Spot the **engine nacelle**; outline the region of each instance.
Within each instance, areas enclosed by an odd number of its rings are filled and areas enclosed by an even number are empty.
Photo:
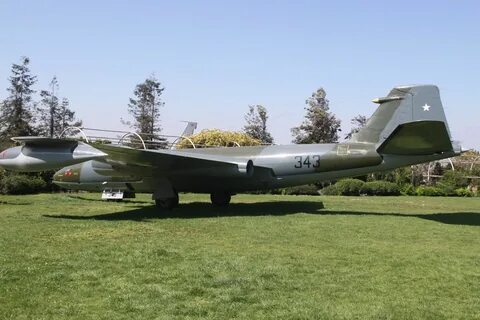
[[[82,142],[68,139],[58,139],[39,137],[22,137],[12,139],[25,144],[22,146],[10,148],[0,153],[0,166],[9,170],[27,172],[34,172],[60,168],[66,166],[94,159],[104,158],[106,154]]]

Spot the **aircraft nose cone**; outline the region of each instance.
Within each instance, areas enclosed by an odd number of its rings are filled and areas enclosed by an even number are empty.
[[[14,147],[6,149],[1,152],[0,153],[0,167],[7,169],[15,170],[22,167],[22,161],[18,161],[18,157],[21,153],[21,147]]]
[[[62,169],[60,170],[59,170],[56,172],[55,173],[53,176],[53,181],[61,181],[61,179],[63,176],[64,170]]]

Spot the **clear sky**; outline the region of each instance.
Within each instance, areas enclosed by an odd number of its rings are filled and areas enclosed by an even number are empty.
[[[304,100],[321,85],[326,89],[331,109],[342,121],[344,132],[348,131],[351,118],[358,114],[370,115],[376,106],[369,100],[387,94],[392,87],[403,84],[430,83],[438,85],[453,136],[467,147],[480,148],[480,1],[224,1],[39,1],[1,0],[0,5],[0,99],[5,98],[11,64],[26,56],[31,57],[31,69],[38,77],[37,90],[44,89],[55,74],[59,79],[61,96],[69,97],[73,108],[88,127],[123,129],[119,118],[128,118],[127,104],[135,86],[153,73],[165,85],[162,119],[164,133],[179,134],[183,127],[181,120],[199,121],[199,128],[241,129],[249,104],[263,104],[271,115],[268,124],[277,143],[291,142],[290,128],[299,124],[304,116]]]

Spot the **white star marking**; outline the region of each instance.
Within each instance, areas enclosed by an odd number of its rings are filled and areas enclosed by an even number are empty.
[[[432,107],[427,104],[426,103],[423,107],[422,105],[423,111],[430,111],[430,107]]]

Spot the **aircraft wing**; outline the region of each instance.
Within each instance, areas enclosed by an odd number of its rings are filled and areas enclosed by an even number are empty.
[[[70,139],[63,139],[36,137],[15,137],[15,141],[23,144],[23,146],[10,149],[0,153],[0,166],[7,169],[23,171],[38,171],[54,169],[94,159],[109,163],[117,170],[141,177],[147,177],[164,176],[173,174],[180,175],[186,175],[233,176],[248,176],[252,174],[253,162],[245,157],[228,157],[216,154],[209,154],[205,152],[191,151],[195,149],[169,150],[153,150],[135,149],[128,147],[97,143],[89,144]]]
[[[213,176],[250,176],[253,171],[253,161],[240,157],[236,158],[232,157],[225,157],[220,155],[208,154],[197,152],[191,152],[195,149],[171,150],[162,149],[160,150],[153,150],[135,149],[126,147],[102,144],[93,146],[106,154],[105,160],[117,169],[127,172],[133,173],[139,176],[161,176],[173,174],[185,175],[206,174]]]

